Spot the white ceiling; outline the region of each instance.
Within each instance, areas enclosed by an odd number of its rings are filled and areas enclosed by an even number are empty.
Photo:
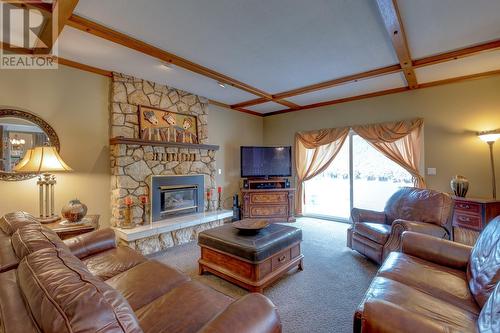
[[[138,1],[134,0],[85,0],[78,3],[75,13],[88,18],[200,64],[208,67],[271,93],[275,93],[373,68],[394,64],[397,60],[373,0],[306,0],[173,0],[169,1],[159,0]]]
[[[265,113],[287,109],[287,107],[273,102],[268,102],[260,104],[246,107],[246,109],[253,111],[255,111],[261,113]]]
[[[168,0],[104,0],[80,0],[74,13],[89,19],[229,76],[272,94],[397,63],[397,59],[374,0]],[[500,0],[397,0],[413,59],[448,51],[500,38]],[[258,97],[230,86],[221,89],[214,80],[177,67],[167,70],[161,68],[159,60],[70,27],[66,26],[58,41],[60,56],[81,63],[104,69],[125,73],[195,93],[226,104],[234,104]],[[288,98],[292,102],[303,105],[405,86],[405,80],[401,74],[395,73]],[[416,69],[417,78],[421,83],[492,70],[500,69],[500,51],[492,51],[451,62]],[[284,105],[269,102],[246,108],[261,113],[286,109]]]
[[[500,0],[398,0],[398,5],[409,44],[411,55],[415,59],[461,48],[500,38]]]

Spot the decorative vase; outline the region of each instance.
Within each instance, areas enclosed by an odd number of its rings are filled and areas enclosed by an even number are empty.
[[[469,187],[469,183],[468,179],[463,176],[459,175],[457,175],[452,178],[451,183],[450,181],[451,188],[456,196],[461,197],[465,197]]]
[[[78,199],[73,199],[75,200],[70,200],[69,203],[64,206],[61,211],[61,215],[67,220],[71,222],[77,222],[81,221],[86,214],[87,212],[87,206],[79,201]]]

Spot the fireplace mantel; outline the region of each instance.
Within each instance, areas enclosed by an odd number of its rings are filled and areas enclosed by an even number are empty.
[[[199,149],[216,151],[220,150],[218,145],[198,144],[185,143],[169,142],[154,141],[139,139],[120,137],[110,138],[110,145],[123,144],[130,145],[153,146],[171,147],[193,149]]]

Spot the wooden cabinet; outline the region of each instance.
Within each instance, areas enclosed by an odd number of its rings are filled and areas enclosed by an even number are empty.
[[[455,241],[469,245],[474,245],[480,232],[492,219],[500,214],[500,201],[496,200],[480,199],[453,197],[454,201],[454,207],[452,224]]]
[[[260,218],[265,219],[271,222],[288,222],[295,221],[294,214],[294,196],[295,190],[288,188],[280,188],[278,189],[242,189],[242,195],[243,199],[242,206],[242,218]]]

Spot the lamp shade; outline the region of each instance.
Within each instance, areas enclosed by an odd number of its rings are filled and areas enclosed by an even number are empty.
[[[487,142],[494,142],[499,139],[500,139],[500,130],[494,130],[492,131],[488,131],[480,132],[479,131],[478,136],[482,141]]]
[[[28,150],[26,153],[24,158],[18,163],[14,169],[16,172],[31,173],[57,172],[64,171],[73,171],[62,159],[58,153],[55,147],[51,146],[41,146],[33,148],[28,156]]]
[[[33,152],[33,148],[29,148],[25,153],[23,157],[14,167],[14,171],[17,171],[25,165],[27,164],[30,159]]]

